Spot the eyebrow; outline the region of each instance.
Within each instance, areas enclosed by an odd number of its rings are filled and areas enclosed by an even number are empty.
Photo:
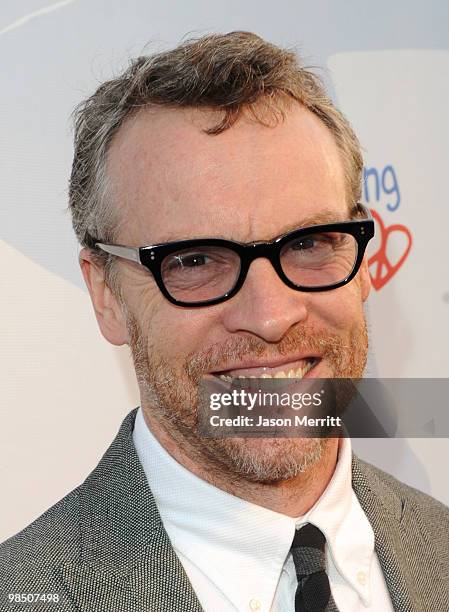
[[[272,240],[291,231],[305,227],[333,223],[337,223],[349,220],[355,216],[357,212],[357,207],[353,207],[351,211],[347,210],[343,213],[341,213],[331,209],[324,209],[318,213],[312,214],[302,218],[302,220],[287,225],[276,235],[266,240]],[[185,237],[181,238],[168,235],[164,236],[156,242],[148,243],[153,245],[184,240],[194,240],[208,238],[217,238],[227,240],[232,240],[228,235],[219,234],[212,236],[194,236],[186,238]]]
[[[333,223],[337,223],[349,220],[352,214],[355,214],[355,209],[351,211],[350,215],[348,210],[345,215],[330,209],[326,209],[318,213],[309,215],[305,217],[299,222],[289,224],[277,235],[282,235],[296,229],[312,226]]]

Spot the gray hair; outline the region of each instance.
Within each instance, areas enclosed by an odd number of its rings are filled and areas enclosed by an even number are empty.
[[[114,273],[113,257],[95,249],[89,235],[104,242],[115,242],[120,224],[117,209],[113,204],[113,190],[107,172],[107,156],[113,138],[125,121],[144,108],[161,106],[171,108],[201,108],[221,111],[220,119],[216,125],[204,131],[209,134],[218,134],[232,126],[247,108],[257,120],[264,123],[256,108],[261,105],[270,109],[274,118],[284,117],[284,102],[295,100],[317,115],[332,133],[342,156],[345,174],[347,199],[352,205],[360,199],[363,162],[359,143],[349,123],[327,95],[320,78],[310,70],[300,65],[296,53],[278,47],[249,32],[238,31],[224,34],[213,34],[186,41],[172,50],[134,59],[123,73],[99,86],[95,93],[79,104],[74,113],[74,157],[69,186],[69,207],[75,232],[80,244],[94,250],[97,261],[105,265],[106,277],[112,289],[117,291],[117,279]]]

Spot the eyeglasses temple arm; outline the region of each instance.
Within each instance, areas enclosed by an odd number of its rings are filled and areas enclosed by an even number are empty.
[[[106,252],[128,260],[134,261],[140,264],[142,263],[140,259],[140,249],[137,247],[129,247],[114,245],[110,245],[97,242],[95,246]]]

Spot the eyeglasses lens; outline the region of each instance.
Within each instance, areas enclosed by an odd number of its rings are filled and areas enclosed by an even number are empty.
[[[285,275],[296,285],[304,287],[328,287],[337,284],[350,275],[356,262],[358,249],[357,241],[351,234],[338,232],[312,234],[290,241],[281,250],[280,256],[281,266]]]
[[[179,301],[192,303],[210,300],[223,296],[233,288],[238,278],[240,270],[240,258],[238,254],[227,248],[206,246],[192,249],[184,249],[169,255],[163,260],[161,268],[162,279],[167,290],[173,298]]]

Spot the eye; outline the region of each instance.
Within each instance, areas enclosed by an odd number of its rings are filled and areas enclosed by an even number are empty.
[[[177,255],[173,257],[169,264],[169,268],[178,267],[197,267],[205,265],[210,259],[207,255],[199,253],[193,254],[187,254]]]
[[[333,248],[338,240],[334,235],[318,234],[307,236],[293,241],[289,244],[289,248],[296,251],[309,251],[313,249],[318,250],[324,249]]]
[[[290,247],[294,250],[305,250],[313,248],[315,246],[316,238],[314,237],[305,237],[305,238],[292,242]]]

